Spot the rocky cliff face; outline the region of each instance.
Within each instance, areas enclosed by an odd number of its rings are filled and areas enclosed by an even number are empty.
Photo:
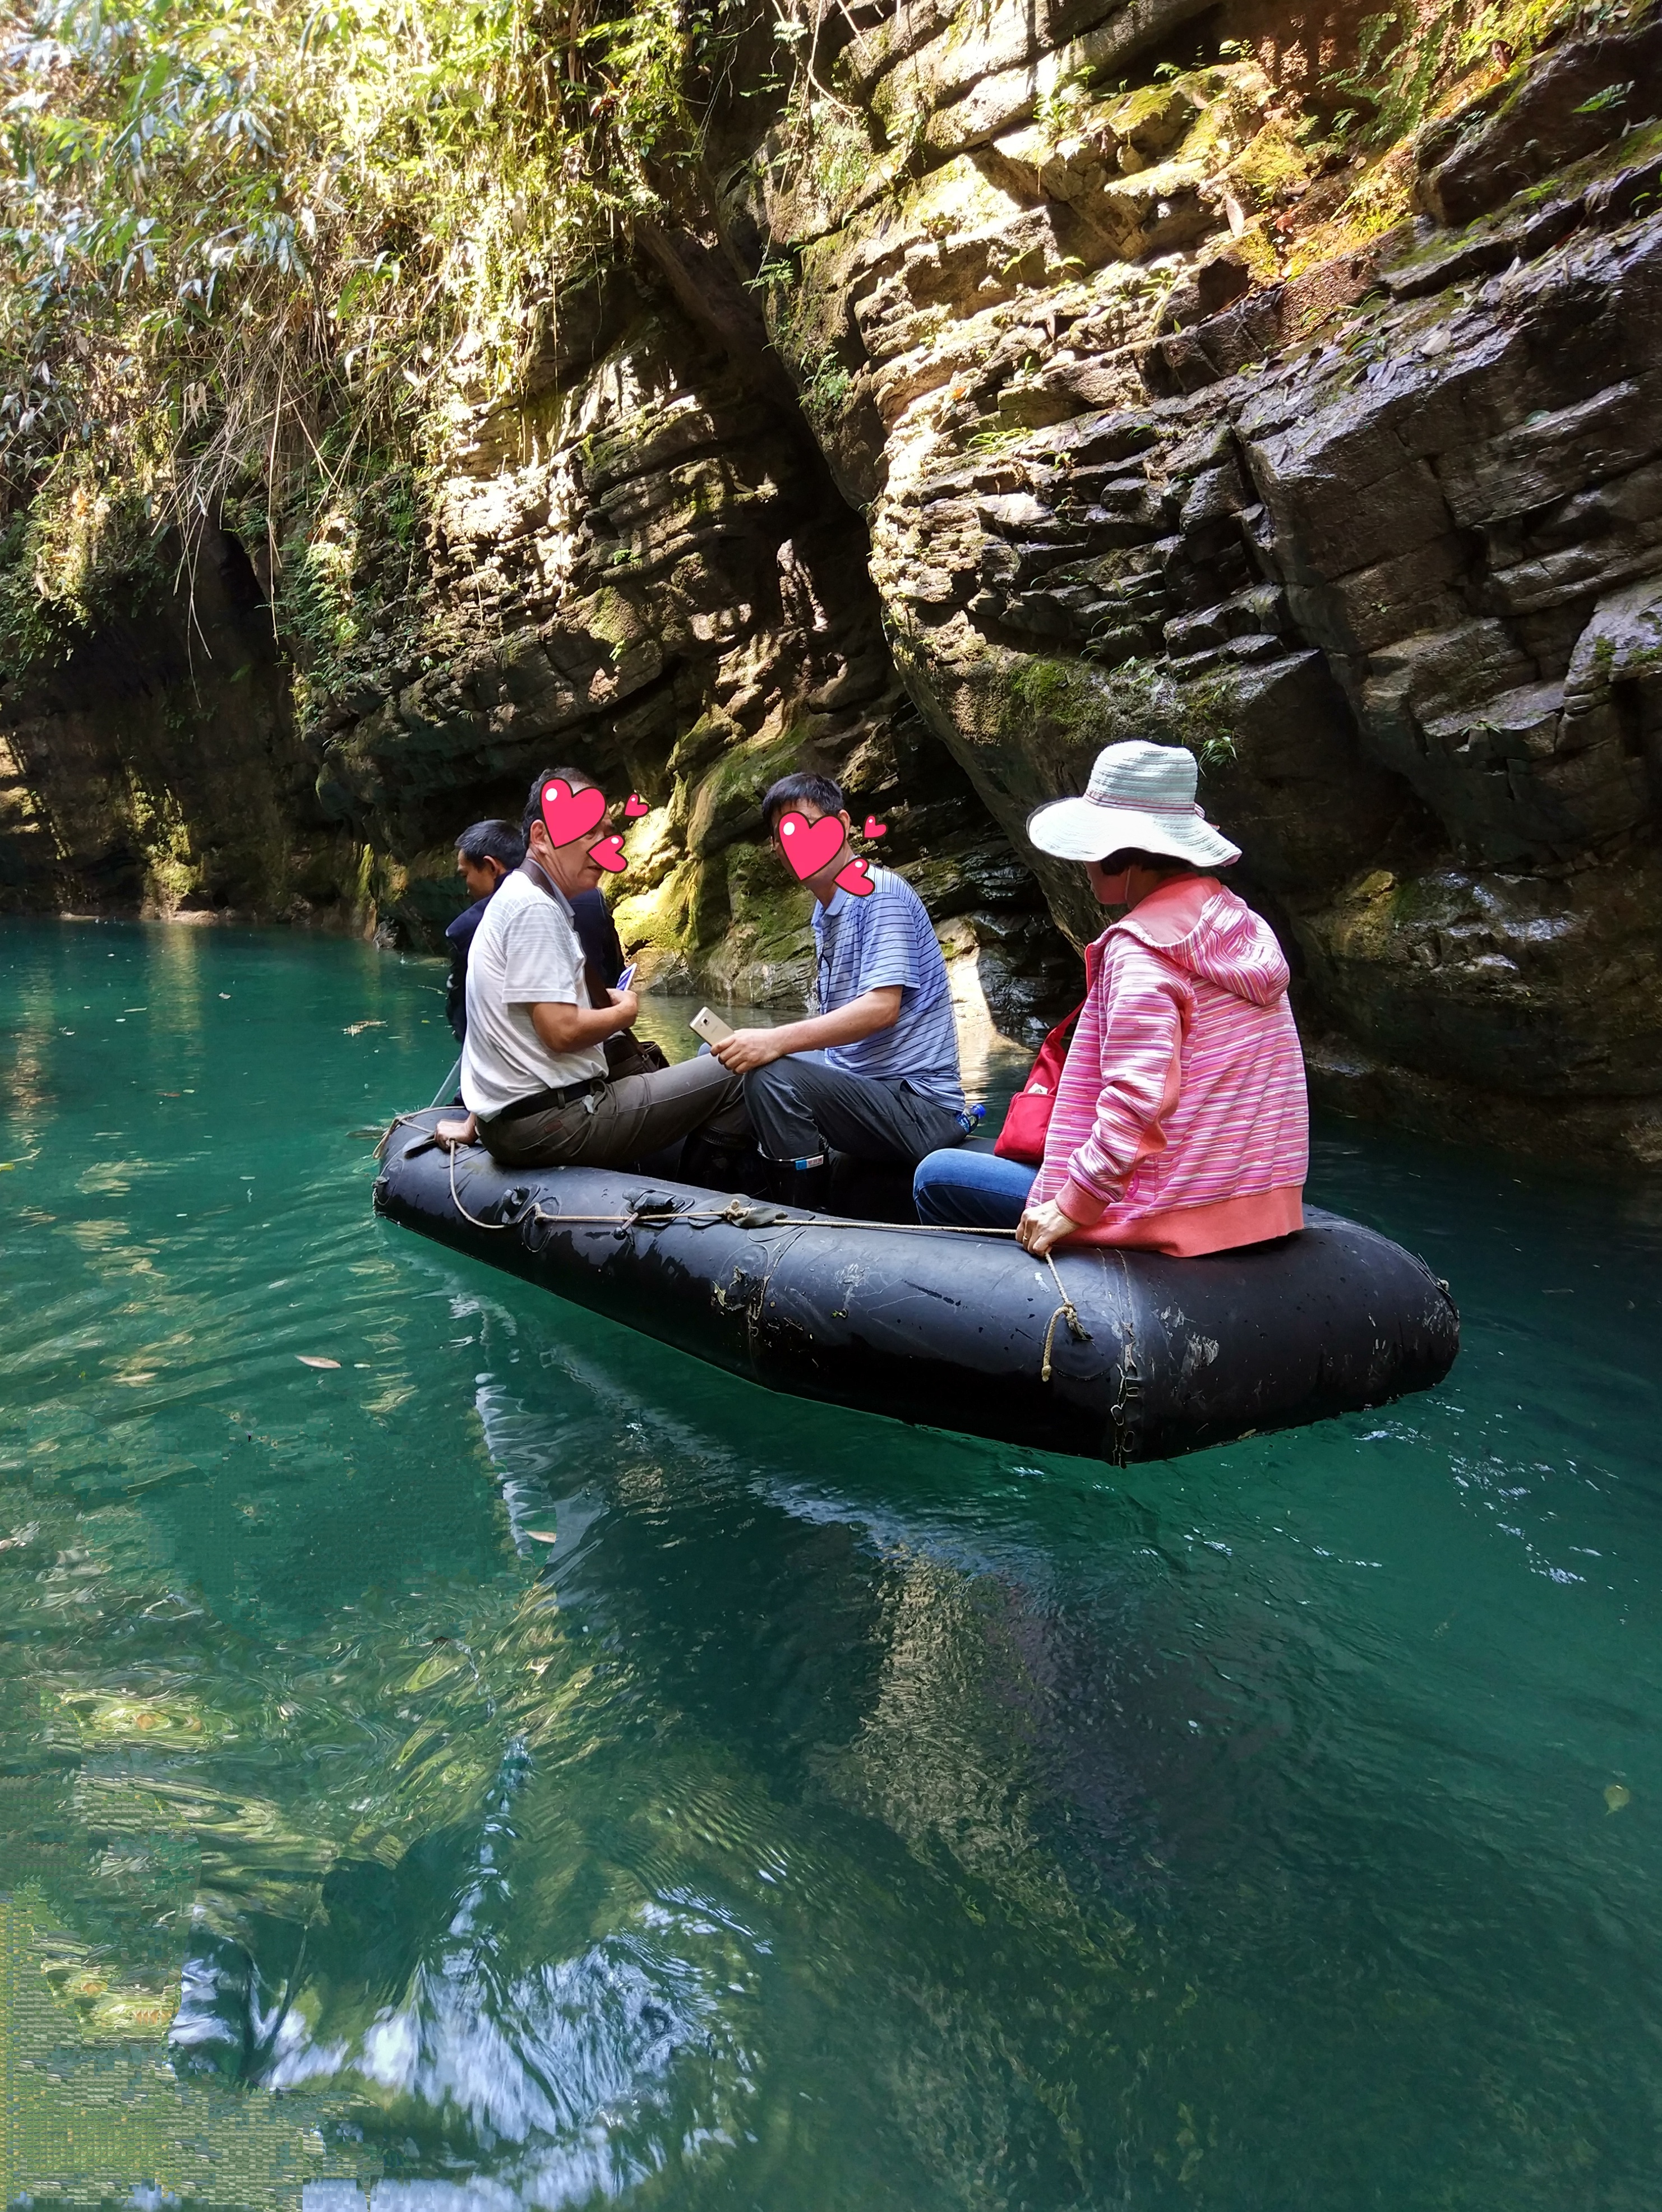
[[[760,797],[769,783],[797,765],[829,771],[884,825],[881,853],[912,875],[955,955],[969,1006],[985,997],[1006,1027],[1028,1027],[1070,986],[1075,963],[1031,877],[903,688],[887,641],[863,522],[836,494],[748,295],[721,263],[668,239],[656,241],[661,273],[645,283],[619,274],[569,317],[548,363],[549,388],[526,407],[458,409],[454,471],[443,489],[440,556],[428,589],[466,617],[454,652],[390,668],[372,641],[361,683],[323,715],[320,793],[328,811],[411,860],[384,904],[417,927],[454,911],[451,839],[478,812],[517,814],[536,767],[568,758],[652,807],[630,836],[630,868],[617,887],[618,927],[651,977],[746,1001],[801,1001],[812,962],[805,899],[761,844]]]
[[[961,16],[916,9],[854,42],[838,79],[884,125],[897,166],[836,179],[771,147],[728,195],[727,228],[782,272],[768,294],[781,349],[814,369],[826,453],[872,520],[873,565],[909,691],[1012,839],[1039,797],[1079,785],[1101,743],[1140,734],[1191,744],[1207,765],[1207,804],[1247,848],[1243,877],[1288,941],[1321,1089],[1330,1097],[1551,1152],[1662,1158],[1662,943],[1657,914],[1656,805],[1662,791],[1662,413],[1659,415],[1662,26],[1575,39],[1487,85],[1377,165],[1352,161],[1300,118],[1296,87],[1217,34],[1196,66],[1139,69],[1135,11],[1061,14],[1050,30],[1014,9],[966,40]],[[1069,872],[1038,863],[1051,905],[1076,938],[1095,920]]]
[[[822,29],[793,103],[736,100],[707,175],[686,182],[680,222],[642,227],[633,258],[563,299],[524,388],[508,406],[478,399],[459,357],[445,481],[406,593],[349,647],[293,735],[277,704],[252,716],[287,857],[276,875],[229,853],[222,792],[176,801],[182,874],[240,903],[361,916],[420,939],[450,909],[449,838],[477,813],[514,811],[532,771],[563,757],[646,797],[618,918],[658,970],[740,997],[792,998],[805,980],[804,915],[758,841],[760,790],[798,763],[837,773],[932,906],[971,1004],[1021,1034],[1070,997],[1075,944],[1097,925],[1077,881],[1024,846],[1022,821],[1113,738],[1149,734],[1197,750],[1207,805],[1247,849],[1242,879],[1288,945],[1320,1093],[1357,1109],[1567,1158],[1662,1160],[1662,950],[1656,829],[1662,778],[1662,28],[1645,15],[1479,67],[1428,126],[1362,156],[1333,116],[1355,25],[1148,0],[967,8],[920,1]],[[72,806],[113,652],[104,638],[66,670],[7,691],[7,732],[37,827],[29,894],[97,873],[96,826]]]

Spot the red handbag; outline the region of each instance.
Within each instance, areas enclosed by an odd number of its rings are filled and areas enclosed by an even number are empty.
[[[994,1149],[997,1156],[1035,1165],[1042,1163],[1059,1080],[1074,1029],[1083,1009],[1084,1001],[1050,1031],[1038,1053],[1025,1086],[1011,1100]]]
[[[1087,1002],[1083,1001],[1050,1030],[1044,1041],[1022,1090],[1013,1097],[994,1148],[997,1156],[1034,1165],[1042,1164],[1049,1128],[1060,1079],[1075,1028]],[[1086,948],[1087,993],[1094,984],[1103,953],[1101,939]]]

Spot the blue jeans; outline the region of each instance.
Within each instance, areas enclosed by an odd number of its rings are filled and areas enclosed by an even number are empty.
[[[1034,1167],[966,1146],[933,1152],[922,1159],[914,1173],[914,1201],[919,1223],[935,1225],[1013,1229],[1019,1222],[1038,1172]]]

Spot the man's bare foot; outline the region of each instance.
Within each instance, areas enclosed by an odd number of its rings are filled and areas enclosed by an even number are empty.
[[[434,1135],[435,1142],[447,1151],[477,1143],[477,1117],[470,1112],[463,1121],[442,1120],[435,1126]]]

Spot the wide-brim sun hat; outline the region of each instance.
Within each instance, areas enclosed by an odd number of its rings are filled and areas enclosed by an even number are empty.
[[[1121,850],[1138,850],[1205,868],[1222,867],[1239,859],[1239,850],[1208,822],[1196,800],[1197,766],[1194,755],[1181,747],[1133,739],[1108,746],[1097,756],[1084,795],[1047,802],[1030,816],[1026,832],[1036,848],[1061,860],[1098,862]]]

